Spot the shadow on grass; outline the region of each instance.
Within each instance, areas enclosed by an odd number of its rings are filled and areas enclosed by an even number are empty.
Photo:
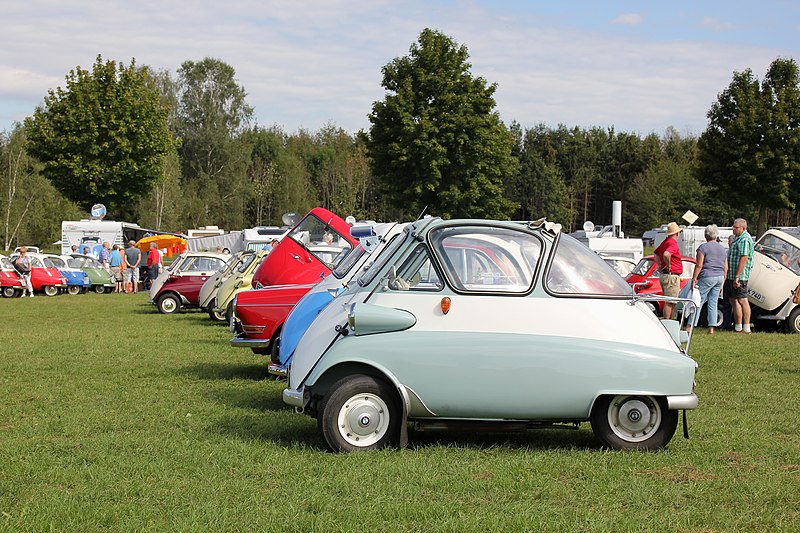
[[[266,366],[259,364],[247,365],[232,363],[203,363],[185,367],[178,370],[180,373],[190,375],[199,379],[210,380],[227,380],[244,379],[258,381],[272,379],[268,372]]]

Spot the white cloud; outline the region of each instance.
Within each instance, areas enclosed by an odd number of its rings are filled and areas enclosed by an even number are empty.
[[[701,24],[705,28],[710,29],[716,32],[724,32],[729,31],[735,29],[735,25],[720,20],[720,19],[713,17],[704,17]]]
[[[635,26],[641,24],[645,18],[641,14],[633,13],[626,13],[618,16],[612,20],[612,24],[619,25],[626,25]]]

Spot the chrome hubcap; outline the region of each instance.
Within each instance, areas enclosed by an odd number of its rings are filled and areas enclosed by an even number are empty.
[[[657,402],[651,397],[640,397],[618,396],[613,399],[608,410],[608,418],[610,426],[615,434],[620,438],[629,442],[640,442],[647,438],[660,427],[661,417],[661,409]]]
[[[380,397],[370,393],[366,393],[353,396],[344,403],[338,415],[338,429],[342,437],[353,446],[364,447],[371,446],[380,440],[386,433],[389,421],[388,406]]]

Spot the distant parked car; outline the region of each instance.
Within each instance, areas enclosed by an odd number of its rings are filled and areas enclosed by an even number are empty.
[[[230,258],[230,254],[225,254],[209,252],[185,252],[179,257],[152,283],[149,293],[150,300],[162,314],[170,314],[180,312],[183,308],[199,306],[199,294],[201,288],[208,278],[221,269]]]
[[[73,267],[68,264],[70,257],[51,254],[46,254],[50,260],[59,270],[64,277],[67,284],[66,291],[70,294],[75,295],[89,290],[91,283],[87,274],[77,267]]]
[[[98,294],[113,292],[116,286],[116,283],[112,273],[102,267],[101,263],[98,260],[91,256],[79,254],[71,254],[67,262],[70,267],[77,268],[86,273],[90,282],[90,289]]]
[[[39,253],[32,253],[29,251],[27,255],[31,260],[32,267],[31,272],[31,284],[35,292],[42,292],[48,296],[56,296],[61,290],[66,288],[67,284],[66,280],[59,270],[46,255]],[[19,254],[12,254],[10,258],[12,262]]]
[[[297,344],[282,399],[297,411],[316,418],[323,439],[332,450],[341,452],[378,449],[406,442],[409,422],[418,430],[452,428],[483,430],[576,427],[587,420],[599,441],[609,448],[655,450],[666,446],[676,431],[680,410],[694,409],[699,403],[694,391],[697,363],[688,356],[690,337],[675,320],[659,320],[641,300],[653,297],[633,295],[627,283],[596,254],[551,223],[428,218],[413,222],[347,289],[320,312]]]
[[[7,257],[0,255],[0,288],[2,291],[2,296],[7,298],[21,295],[25,289],[25,286],[21,278]]]
[[[800,333],[800,307],[792,302],[791,291],[795,289],[800,281],[800,239],[787,232],[775,229],[770,229],[756,241],[753,265],[748,283],[748,299],[751,305],[753,320],[784,323],[790,333]]]
[[[652,255],[642,258],[626,278],[626,281],[633,286],[634,291],[638,294],[647,295],[663,295],[663,290],[660,284],[660,277],[654,257]],[[682,257],[683,271],[680,276],[680,287],[683,288],[691,279],[693,275],[695,266],[695,259]],[[647,304],[655,314],[660,314],[663,309],[663,301],[648,302]],[[723,314],[719,313],[720,319]]]
[[[224,282],[235,272],[245,259],[248,256],[254,252],[247,250],[243,250],[238,252],[230,258],[224,267],[208,278],[201,288],[199,295],[199,305],[203,311],[207,312],[212,320],[223,322],[226,320],[224,313],[220,314],[215,311],[217,293]]]
[[[238,294],[252,289],[252,280],[255,272],[272,251],[260,249],[255,251],[247,251],[239,265],[225,281],[220,286],[217,292],[216,303],[214,310],[215,316],[222,316],[226,320],[230,320],[233,299]]]

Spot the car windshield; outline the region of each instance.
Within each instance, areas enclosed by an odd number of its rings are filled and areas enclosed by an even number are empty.
[[[48,259],[56,268],[63,269],[67,268],[67,266],[64,261],[63,259],[55,257],[49,257]]]
[[[0,264],[2,264],[2,268],[10,270],[14,268],[10,260],[6,257],[2,257],[1,259],[0,257]]]
[[[800,249],[776,235],[767,233],[763,236],[755,246],[755,250],[769,257],[780,264],[784,267],[789,269],[796,275],[800,275]]]
[[[201,256],[188,256],[182,263],[180,267],[180,272],[215,272],[222,266],[223,262],[221,259],[215,257]]]
[[[303,246],[315,257],[331,268],[335,268],[341,260],[352,247],[349,241],[334,229],[314,215],[307,215],[288,235],[289,237]]]
[[[362,245],[358,244],[351,252],[347,254],[344,258],[332,272],[335,277],[339,279],[344,278],[353,267],[366,253],[366,251]]]
[[[254,260],[255,260],[256,254],[254,253],[248,253],[243,256],[237,270],[240,273],[244,273]]]
[[[68,259],[67,260],[67,264],[72,268],[80,268],[83,266],[83,262],[81,259],[77,258],[70,258]]]
[[[553,257],[546,278],[546,287],[551,293],[568,295],[627,296],[632,292],[625,280],[598,255],[581,243],[568,235],[561,234],[558,239]]]
[[[642,258],[636,266],[632,269],[631,274],[641,276],[645,276],[648,272],[654,263],[654,258]]]
[[[395,253],[402,245],[405,241],[406,235],[412,231],[414,225],[410,225],[405,228],[403,233],[395,234],[370,267],[358,278],[357,283],[363,287],[370,283],[383,268]]]

